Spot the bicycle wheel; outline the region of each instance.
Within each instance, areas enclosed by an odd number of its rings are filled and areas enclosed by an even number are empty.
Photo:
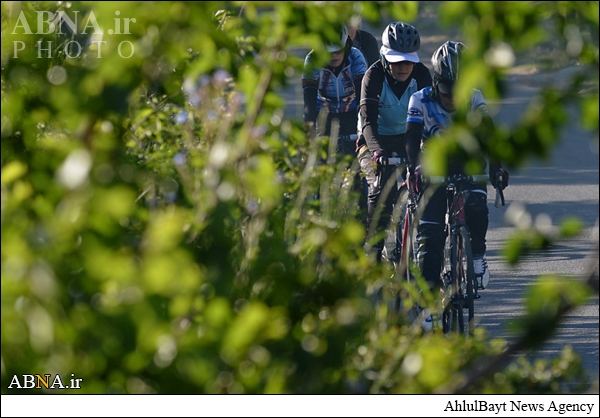
[[[413,299],[404,285],[407,282],[413,281],[412,273],[411,269],[416,265],[415,234],[414,216],[415,204],[410,202],[408,190],[406,187],[400,187],[399,194],[394,209],[392,218],[394,227],[391,229],[394,231],[393,248],[391,252],[393,256],[394,275],[396,288],[395,299],[390,311],[407,318],[412,323],[418,315],[417,303],[407,304],[405,302]]]
[[[473,269],[473,254],[471,250],[471,242],[468,228],[464,225],[460,225],[456,231],[451,234],[450,239],[450,256],[451,280],[449,288],[450,294],[449,311],[451,315],[451,319],[449,323],[449,331],[457,332],[469,336],[473,335],[475,328],[475,300],[474,291],[475,273]]]
[[[454,278],[455,272],[453,268],[454,264],[452,261],[453,253],[452,249],[456,240],[454,234],[450,234],[446,229],[446,237],[443,254],[443,265],[441,275],[441,280],[443,296],[442,328],[444,333],[455,332],[458,326],[458,316],[456,290],[455,282]]]
[[[402,246],[399,269],[398,270],[400,275],[408,285],[414,286],[416,283],[413,270],[418,268],[416,235],[415,214],[416,207],[409,202],[405,209],[404,221],[402,225],[401,235],[402,237]],[[419,306],[414,300],[407,309],[408,320],[412,323],[419,315]],[[412,289],[413,293],[417,290]],[[415,295],[413,294],[413,299]]]
[[[392,225],[389,231],[393,232],[391,259],[393,261],[395,270],[397,270],[401,262],[402,243],[403,239],[402,233],[405,219],[406,210],[408,195],[406,188],[399,188],[398,192],[398,196],[393,208],[393,212],[391,217]]]
[[[393,283],[391,283],[393,296],[389,306],[389,312],[394,315],[398,315],[402,313],[401,300],[401,291],[400,284],[404,277],[402,264],[402,244],[403,238],[402,234],[403,226],[405,222],[405,218],[407,199],[408,194],[405,188],[398,188],[398,195],[393,207],[393,211],[391,217],[391,222],[388,229],[388,237],[386,241],[386,249],[384,258],[391,262],[394,270]],[[387,250],[391,247],[391,250]]]

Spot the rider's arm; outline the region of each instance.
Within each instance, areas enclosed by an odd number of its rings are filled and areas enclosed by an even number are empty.
[[[367,70],[367,63],[365,58],[362,52],[356,48],[351,48],[350,52],[351,66],[351,71],[354,77],[353,81],[356,95],[356,101],[357,107],[360,105],[362,81]]]
[[[379,53],[379,47],[376,38],[372,34],[368,32],[363,30],[359,30],[357,36],[361,36],[360,37],[361,50],[366,60],[369,67],[380,58]]]
[[[304,123],[311,122],[316,123],[317,115],[317,95],[319,70],[309,70],[310,62],[310,57],[311,53],[308,53],[305,59],[304,66],[304,71],[302,75],[303,101],[304,101],[303,117]]]
[[[488,140],[494,135],[495,126],[480,90],[476,90],[472,97],[472,101],[471,105],[473,110],[481,115],[481,122],[476,130],[476,137],[478,138],[482,148],[489,157],[489,173],[490,181],[494,184],[496,173],[501,170],[502,165],[501,160],[490,152]]]
[[[378,122],[380,100],[379,99],[383,86],[384,74],[382,64],[379,62],[367,70],[362,83],[361,97],[359,109],[359,117],[360,117],[364,136],[370,151],[374,152],[382,148],[378,138]]]
[[[482,118],[481,123],[479,127],[479,135],[482,141],[486,141],[490,138],[493,133],[494,128],[495,129],[493,121],[489,115],[484,115]],[[494,156],[489,153],[489,146],[487,143],[484,149],[488,150],[489,160],[489,171],[490,177],[500,170],[501,166],[501,160]]]
[[[489,165],[488,174],[490,183],[495,187],[500,187],[500,191],[504,189],[508,186],[509,180],[509,174],[502,166],[501,159],[489,152],[489,147],[488,145]],[[482,118],[482,122],[481,126],[487,138],[489,139],[493,133],[494,125],[492,119],[487,115]],[[497,195],[495,206],[498,207],[500,202],[498,196],[501,196],[502,201],[502,205],[504,205],[504,198],[501,192],[500,195]]]
[[[409,164],[413,167],[419,166],[420,147],[423,128],[423,124],[418,122],[407,122],[406,127],[406,134],[405,138],[406,142],[406,150],[407,156],[409,160]]]
[[[304,122],[311,122],[315,123],[317,118],[317,87],[305,86],[303,88],[304,107],[303,116]]]
[[[359,105],[361,100],[362,88],[362,82],[364,78],[364,74],[354,78],[354,83],[356,91],[356,103],[358,104],[357,109],[357,118],[359,115]]]
[[[405,143],[406,151],[410,166],[415,167],[419,165],[419,161],[424,125],[424,113],[421,107],[422,102],[417,96],[422,97],[422,93],[418,92],[412,95],[409,101],[405,139]]]

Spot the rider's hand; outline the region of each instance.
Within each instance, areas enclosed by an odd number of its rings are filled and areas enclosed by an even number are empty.
[[[413,190],[418,193],[422,192],[424,188],[424,183],[422,178],[422,174],[419,173],[421,166],[419,165],[415,167],[411,165],[408,167],[409,175],[409,187]]]
[[[316,138],[316,126],[315,122],[309,121],[311,122],[305,122],[303,125],[304,130],[308,137],[312,139]]]
[[[500,187],[502,191],[503,190],[508,186],[509,180],[509,173],[501,167],[495,174],[493,179],[490,179],[494,187]]]
[[[373,161],[376,165],[376,169],[378,173],[383,167],[387,166],[389,162],[388,157],[388,155],[386,151],[382,149],[379,149],[373,153]]]

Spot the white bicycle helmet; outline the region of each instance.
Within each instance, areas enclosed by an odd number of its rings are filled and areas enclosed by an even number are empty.
[[[393,22],[388,25],[383,32],[382,37],[382,46],[379,51],[381,55],[387,63],[394,63],[402,61],[410,61],[415,63],[419,62],[419,58],[416,52],[420,47],[420,35],[414,26],[403,22]]]
[[[349,36],[348,29],[346,25],[343,25],[341,30],[341,34],[340,43],[330,44],[326,46],[326,49],[329,53],[339,51],[345,48],[347,43],[348,37]]]

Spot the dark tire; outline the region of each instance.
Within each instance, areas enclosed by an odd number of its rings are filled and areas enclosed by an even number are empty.
[[[402,233],[404,246],[402,247],[401,264],[402,273],[401,273],[408,285],[414,286],[416,282],[413,271],[418,270],[418,265],[415,236],[416,236],[416,226],[414,223],[415,213],[408,208],[407,207]],[[412,323],[418,316],[420,311],[417,303],[411,303],[408,313],[409,321]]]
[[[459,284],[458,289],[461,302],[463,317],[460,326],[461,333],[472,336],[474,332],[475,325],[474,320],[474,285],[475,279],[471,246],[470,239],[470,235],[467,227],[463,225],[459,228],[459,232],[456,236],[457,241],[455,249],[454,258],[457,262],[456,265],[456,275]]]
[[[394,207],[392,218],[394,225],[394,233],[393,248],[392,252],[394,260],[394,266],[397,271],[401,264],[402,259],[401,258],[403,238],[403,230],[405,221],[407,201],[408,193],[405,187],[398,190],[398,198]]]
[[[473,267],[473,259],[468,229],[462,224],[457,232],[450,235],[446,242],[444,261],[443,278],[445,282],[445,294],[448,301],[444,311],[443,320],[444,332],[455,332],[469,336],[473,335],[475,326],[474,317],[474,285],[475,277]]]
[[[442,316],[442,328],[444,333],[452,332],[456,327],[456,313],[454,308],[452,305],[452,300],[451,296],[453,291],[453,269],[451,243],[452,237],[446,230],[446,237],[443,255],[443,264],[441,276],[441,284],[444,295],[443,299],[445,304]]]

